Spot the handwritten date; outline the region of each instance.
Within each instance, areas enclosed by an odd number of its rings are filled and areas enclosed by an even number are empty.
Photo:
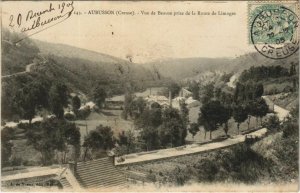
[[[49,3],[49,5],[44,9],[35,11],[33,10],[28,10],[25,14],[19,13],[16,15],[10,15],[9,20],[9,27],[13,28],[17,27],[20,31],[21,32],[27,32],[31,30],[37,29],[38,30],[43,30],[40,28],[48,28],[53,26],[67,19],[71,16],[74,9],[73,2],[73,1],[69,2],[59,2]]]

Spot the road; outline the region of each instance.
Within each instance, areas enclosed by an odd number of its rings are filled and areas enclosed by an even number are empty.
[[[270,105],[272,106],[273,104],[273,109],[276,114],[278,117],[280,121],[284,121],[285,118],[289,116],[289,111],[273,103],[274,102],[267,97],[269,96],[262,96],[265,100],[268,105],[270,106]]]
[[[140,153],[130,154],[123,156],[126,160],[123,162],[119,163],[116,161],[118,158],[115,159],[115,164],[118,165],[124,165],[133,163],[144,162],[154,160],[164,159],[167,158],[180,156],[185,155],[198,153],[215,150],[228,147],[245,141],[245,135],[238,135],[231,138],[227,139],[223,141],[205,144],[200,146],[196,144],[188,145],[185,146],[179,150],[178,148],[173,148],[161,150],[153,151],[149,153],[147,152]],[[274,104],[267,96],[263,96],[263,97],[269,105],[273,105],[274,107],[274,111],[277,115],[280,121],[284,121],[284,120],[288,115],[289,117],[289,111],[279,106]],[[266,134],[267,130],[267,128],[263,128],[259,130],[248,134],[253,136],[262,137]]]
[[[245,142],[245,135],[238,135],[231,138],[227,139],[223,141],[219,142],[210,143],[202,145],[195,144],[183,146],[179,148],[172,148],[148,152],[129,154],[122,157],[125,158],[125,161],[118,163],[116,160],[118,159],[116,156],[115,163],[115,165],[123,165],[136,163],[140,162],[144,162],[163,159],[180,156],[199,153],[202,153],[215,150],[224,148],[241,143]],[[266,134],[267,130],[266,127],[248,134],[253,136],[262,137]]]
[[[25,71],[21,72],[13,73],[15,74],[1,76],[2,80],[4,78],[7,78],[23,74],[28,73],[31,71],[31,67],[34,65],[35,65],[37,64],[33,62],[33,63],[26,65]]]

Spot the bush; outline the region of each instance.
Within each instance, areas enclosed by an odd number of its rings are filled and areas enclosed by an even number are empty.
[[[191,172],[188,168],[184,167],[186,168],[180,168],[178,165],[171,173],[170,181],[173,182],[174,182],[178,185],[182,185],[181,186],[185,184],[189,179],[190,181],[191,176]]]
[[[124,145],[120,145],[122,146],[119,146],[115,148],[114,147],[114,152],[116,156],[122,156],[126,154],[127,154],[127,147]]]
[[[265,159],[260,155],[253,151],[248,145],[242,144],[243,145],[238,145],[227,151],[218,151],[211,154],[213,156],[200,160],[197,164],[193,165],[197,172],[197,176],[199,181],[204,182],[222,181],[227,180],[231,180],[235,182],[252,183],[258,180],[258,177],[268,170],[269,165],[269,161]]]
[[[278,116],[274,115],[273,115],[269,117],[267,121],[263,123],[263,127],[265,127],[269,130],[273,131],[279,129],[280,127],[280,122]]]
[[[286,138],[290,137],[291,136],[298,136],[299,134],[299,128],[297,123],[292,122],[288,122],[284,124],[283,129],[283,137]]]
[[[146,176],[147,179],[152,182],[156,182],[157,180],[156,181],[156,176],[152,171],[151,169],[148,174]]]
[[[219,171],[219,169],[215,161],[216,160],[211,160],[206,158],[206,159],[201,160],[196,164],[195,168],[196,168],[198,172],[197,176],[199,181],[204,182],[210,182],[214,181],[216,175]]]
[[[76,118],[75,114],[68,112],[64,114],[64,118],[70,121],[77,119]]]
[[[13,157],[10,162],[11,162],[11,165],[14,166],[21,166],[23,162],[23,159],[19,157]]]
[[[29,160],[24,160],[23,163],[24,166],[34,166],[42,164],[39,162],[37,162]]]
[[[80,119],[85,119],[90,115],[91,111],[90,107],[88,106],[87,106],[82,109],[80,109],[79,108],[78,113],[77,117]]]

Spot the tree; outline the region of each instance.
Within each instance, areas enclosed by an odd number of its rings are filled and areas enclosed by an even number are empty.
[[[100,86],[98,86],[93,90],[92,97],[93,99],[96,104],[99,108],[102,108],[104,103],[107,96],[107,94],[104,87]]]
[[[222,105],[219,110],[220,116],[219,124],[221,125],[224,124],[223,130],[224,130],[226,137],[228,134],[228,129],[229,131],[228,122],[231,116],[231,108],[228,106],[226,106],[226,107]]]
[[[177,83],[173,82],[168,86],[168,91],[172,92],[171,93],[172,98],[175,98],[177,95],[178,97],[178,95],[180,91],[180,87]]]
[[[101,148],[102,146],[102,138],[96,130],[93,130],[89,132],[87,136],[85,136],[83,146],[85,148],[83,156],[83,160],[85,161],[87,156],[88,151],[91,150],[96,150]]]
[[[263,95],[264,91],[264,89],[263,84],[260,83],[258,84],[251,81],[249,81],[243,84],[239,82],[236,85],[235,91],[234,94],[234,99],[235,103],[242,103],[248,101],[254,100],[261,97]]]
[[[256,110],[254,112],[256,117],[259,117],[260,119],[260,124],[262,124],[262,117],[266,116],[269,111],[269,107],[266,102],[263,98],[260,98],[255,101],[256,105],[255,104]]]
[[[124,98],[125,96],[124,103],[124,108],[122,114],[123,117],[126,121],[128,117],[128,114],[131,118],[133,114],[133,108],[132,110],[133,106],[132,104],[133,102],[135,97],[132,92],[126,92]]]
[[[66,143],[72,145],[75,149],[75,154],[73,159],[74,159],[76,162],[80,155],[81,145],[80,143],[81,137],[80,131],[78,127],[76,127],[75,123],[67,123],[69,124],[65,124],[65,129],[64,134],[66,141]]]
[[[214,98],[214,91],[213,93],[214,87],[214,82],[213,84],[212,82],[208,84],[203,87],[202,92],[201,102],[204,104],[208,103],[210,101]]]
[[[14,133],[13,129],[8,127],[4,127],[1,131],[1,166],[2,168],[10,165],[10,163],[9,161],[12,154],[12,150],[13,144],[11,142],[12,138],[13,140]]]
[[[114,145],[113,138],[113,132],[111,128],[107,126],[104,126],[100,124],[100,125],[96,127],[96,130],[102,138],[103,144],[102,143],[102,148],[105,150],[111,149]]]
[[[221,101],[211,101],[205,104],[200,108],[201,114],[200,114],[202,122],[205,122],[207,125],[207,129],[209,129],[210,133],[210,140],[212,137],[212,132],[218,128],[218,125],[222,124],[226,118],[225,116],[225,112],[224,107],[220,102]]]
[[[162,118],[162,124],[159,128],[159,133],[161,144],[165,146],[170,144],[173,148],[174,145],[175,147],[178,146],[185,144],[185,138],[187,134],[187,130],[184,122],[177,109],[172,108],[168,108],[163,111]]]
[[[296,68],[295,62],[294,64],[292,61],[290,68],[289,75],[292,76],[296,74],[297,73]]]
[[[141,129],[145,127],[151,127],[156,128],[160,125],[162,124],[162,110],[159,108],[154,108],[150,109],[145,109],[141,115],[134,121],[135,125],[138,129]]]
[[[226,96],[224,92],[221,91],[223,90],[219,87],[216,87],[214,90],[214,97],[219,100],[221,101],[225,101]]]
[[[75,113],[76,115],[78,111],[81,106],[81,100],[80,99],[77,95],[73,97],[72,100],[72,106],[73,110]]]
[[[141,115],[134,122],[136,127],[141,130],[140,134],[142,139],[146,146],[146,150],[150,150],[159,148],[160,144],[160,140],[158,134],[158,128],[162,123],[162,113],[160,108],[154,108],[150,109],[145,109]]]
[[[126,136],[125,131],[121,131],[123,132],[119,133],[118,139],[120,139],[118,141],[119,145],[127,145],[128,141],[128,137]]]
[[[84,140],[83,147],[85,147],[84,157],[84,161],[87,155],[88,150],[90,149],[94,152],[111,149],[114,145],[113,136],[113,132],[110,127],[101,125],[97,126],[95,130],[90,131]]]
[[[146,107],[146,102],[142,97],[138,97],[134,99],[130,104],[131,107],[128,109],[131,109],[132,113],[130,114],[134,114],[134,116],[135,118],[141,115],[145,109]]]
[[[49,93],[50,103],[50,108],[52,112],[57,118],[62,119],[63,119],[64,111],[64,107],[67,107],[69,95],[67,86],[61,83],[56,83],[56,84],[52,86]]]
[[[15,97],[14,98],[14,106],[16,107],[17,111],[21,117],[29,120],[30,125],[32,120],[36,114],[36,109],[47,108],[48,106],[48,94],[47,90],[49,85],[46,81],[42,81],[40,82],[33,82],[29,84],[18,90]]]
[[[180,116],[182,120],[183,127],[182,130],[182,135],[181,133],[182,137],[181,140],[182,140],[181,144],[185,144],[185,138],[187,135],[187,129],[189,122],[189,108],[188,110],[187,105],[184,101],[180,101]]]
[[[198,125],[202,125],[204,129],[205,135],[204,134],[204,139],[206,139],[206,135],[208,131],[209,132],[211,130],[210,126],[207,121],[207,119],[206,121],[200,112],[199,114],[198,121]]]
[[[74,161],[78,158],[80,150],[80,132],[78,127],[74,123],[70,123],[63,120],[60,120],[56,118],[52,118],[40,123],[35,123],[34,128],[30,128],[27,133],[27,143],[32,146],[37,150],[41,152],[43,165],[50,165],[53,163],[54,155],[55,151],[63,152],[66,156],[67,146],[68,144],[73,146],[75,148],[75,152]],[[64,156],[61,162],[66,163],[65,156]]]
[[[258,98],[256,99],[247,101],[246,105],[246,109],[248,113],[248,121],[247,119],[248,129],[249,129],[251,119],[251,115],[252,116],[256,117],[256,126],[258,126],[258,118],[261,118],[266,115],[268,112],[269,108],[264,99],[262,98]],[[261,119],[261,123],[262,123],[262,119]]]
[[[255,98],[259,98],[263,95],[264,91],[264,89],[263,84],[259,83],[261,84],[256,84],[255,87],[255,92],[254,90],[255,94]]]
[[[193,136],[193,140],[194,140],[194,136],[199,132],[199,127],[197,123],[191,123],[190,126],[189,131],[192,135]]]
[[[189,89],[192,93],[192,95],[193,99],[198,100],[200,100],[200,94],[199,96],[200,88],[197,82],[196,81],[192,81],[189,85]]]
[[[122,131],[119,135],[119,138],[118,143],[120,146],[124,146],[125,147],[126,151],[127,154],[135,152],[136,140],[133,130],[129,130],[126,132]],[[124,149],[124,148],[120,148],[121,150]]]
[[[269,130],[273,131],[280,128],[280,121],[278,117],[279,116],[273,115],[269,117],[267,121],[264,125],[264,127],[265,127]]]
[[[239,135],[239,130],[240,124],[246,120],[248,116],[248,112],[246,107],[241,105],[235,105],[233,109],[233,117],[236,123],[237,123],[237,127],[238,133]]]
[[[187,105],[184,101],[180,101],[179,103],[180,107],[180,115],[182,119],[184,125],[186,128],[189,122],[189,108],[188,110]]]
[[[145,126],[147,127],[143,127],[140,134],[142,139],[146,146],[146,150],[149,151],[154,149],[158,149],[160,146],[160,140],[158,132],[158,128],[157,127]]]
[[[247,122],[247,129],[251,128],[250,127],[250,123],[252,115],[253,115],[254,108],[253,104],[254,106],[254,102],[252,101],[247,101],[245,108],[245,111],[246,109],[248,115]]]

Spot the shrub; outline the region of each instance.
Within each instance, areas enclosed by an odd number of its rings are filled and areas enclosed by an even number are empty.
[[[289,122],[288,122],[284,124],[283,129],[283,137],[286,138],[287,138],[291,136],[298,136],[299,132],[299,128],[297,123]]]
[[[85,119],[90,115],[91,111],[89,106],[84,107],[83,109],[79,109],[78,111],[78,115],[77,115],[79,119]]]
[[[197,176],[199,181],[204,182],[212,182],[215,178],[216,175],[219,171],[219,169],[215,161],[207,158],[205,159],[203,159],[198,162],[195,167],[196,168],[198,172]]]
[[[151,169],[148,174],[146,176],[147,179],[152,182],[156,182],[157,180],[156,181],[156,176],[152,171]]]
[[[127,147],[124,145],[120,145],[122,146],[119,146],[115,148],[114,147],[114,152],[116,156],[122,156],[126,154],[127,152]]]
[[[23,159],[19,157],[12,157],[11,161],[10,161],[12,166],[21,166],[23,162]]]
[[[5,126],[6,124],[7,123],[3,120],[1,120],[1,126]]]
[[[186,168],[180,168],[178,165],[171,173],[170,181],[173,182],[174,182],[178,185],[182,185],[181,186],[185,184],[189,179],[190,181],[190,175],[191,177],[190,173],[191,173],[188,168],[184,167]]]
[[[75,114],[68,112],[64,114],[65,119],[66,119],[70,121],[77,119],[76,118]]]
[[[278,116],[274,115],[273,115],[269,117],[267,121],[263,124],[263,127],[265,127],[269,130],[273,131],[279,129],[280,127],[280,122]]]

